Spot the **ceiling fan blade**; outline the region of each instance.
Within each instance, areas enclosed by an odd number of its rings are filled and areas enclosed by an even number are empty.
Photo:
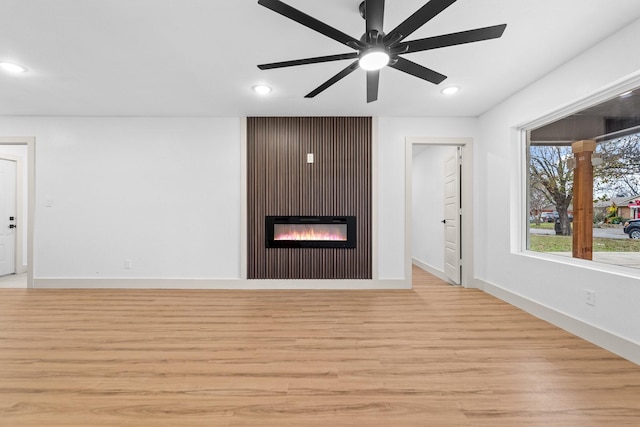
[[[405,53],[417,52],[451,46],[493,39],[501,37],[506,28],[506,24],[493,26],[443,35],[425,38],[402,43],[398,46],[408,46],[408,49]]]
[[[396,33],[400,34],[403,40],[404,39],[430,20],[432,19],[457,0],[431,0],[423,6],[417,11],[385,36],[384,40],[387,41]]]
[[[439,84],[448,77],[442,74],[405,59],[400,56],[395,64],[390,64],[389,66],[398,70],[412,75],[435,84]]]
[[[376,70],[374,71],[367,71],[367,103],[375,102],[378,98],[379,78],[380,74],[380,70]]]
[[[352,37],[306,14],[278,0],[259,0],[258,3],[263,6],[295,21],[328,37],[333,39],[341,43],[346,44],[349,42],[359,41]]]
[[[365,0],[365,10],[366,30],[366,34],[373,30],[377,30],[379,33],[383,33],[384,9],[385,4],[385,0]]]
[[[305,96],[305,98],[312,98],[314,97],[328,88],[357,69],[358,67],[358,61],[355,61],[317,88]]]
[[[310,64],[342,60],[349,59],[354,59],[358,57],[358,52],[351,52],[353,53],[341,54],[309,58],[287,61],[265,64],[258,65],[258,69],[264,70]]]

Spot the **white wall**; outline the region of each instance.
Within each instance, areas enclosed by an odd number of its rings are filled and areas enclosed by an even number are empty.
[[[378,196],[377,204],[378,212],[378,278],[388,280],[405,280],[405,240],[404,236],[405,206],[405,142],[407,137],[447,137],[474,138],[477,131],[477,118],[425,118],[403,117],[379,117],[378,122],[378,162],[377,166]]]
[[[414,145],[413,151],[412,174],[412,258],[430,267],[431,271],[436,270],[444,275],[444,226],[441,221],[444,217],[444,186],[445,163],[446,159],[456,154],[457,148],[453,146],[426,146]]]
[[[520,229],[521,202],[518,138],[518,134],[514,129],[520,125],[551,113],[559,108],[583,99],[612,84],[628,78],[640,71],[640,55],[633,54],[629,47],[636,45],[640,37],[639,20],[494,108],[480,118],[480,135],[476,147],[476,224],[476,274],[487,289],[502,291],[544,308],[549,313],[554,313],[578,321],[573,331],[580,334],[581,325],[589,325],[631,342],[640,343],[640,283],[638,271],[618,274],[592,268],[594,264],[586,261],[579,266],[559,260],[551,260],[517,254]],[[596,290],[596,306],[585,305],[584,289]],[[640,359],[637,345],[629,351],[635,353],[636,361]]]
[[[176,279],[241,279],[241,149],[240,118],[102,118],[80,117],[0,117],[0,135],[34,136],[36,140],[36,200],[34,274],[35,279],[157,278]],[[372,286],[384,287],[384,281],[404,280],[404,223],[405,137],[410,136],[455,137],[474,137],[477,119],[381,118],[379,122],[378,167],[378,215],[379,229],[378,276],[381,282]],[[77,286],[93,286],[96,282],[77,282]],[[52,286],[66,286],[68,282],[50,282]],[[125,269],[125,260],[132,260],[132,269]],[[107,286],[121,286],[114,282],[100,282]],[[365,282],[353,286],[368,287]],[[279,284],[257,284],[268,287]],[[322,288],[329,284],[313,284]]]
[[[36,136],[36,201],[34,278],[193,278],[236,279],[240,277],[240,120],[236,118],[34,118],[0,118],[0,135]],[[124,269],[125,258],[132,261],[132,269]]]

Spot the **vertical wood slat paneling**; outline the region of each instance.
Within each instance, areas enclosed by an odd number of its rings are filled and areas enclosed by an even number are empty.
[[[372,275],[371,244],[371,117],[252,117],[247,119],[247,173],[248,243],[247,270],[249,279],[370,279]],[[268,215],[308,215],[331,216],[353,215],[357,217],[357,247],[353,249],[325,248],[265,248],[264,218]],[[315,164],[306,164],[306,153],[315,153]]]

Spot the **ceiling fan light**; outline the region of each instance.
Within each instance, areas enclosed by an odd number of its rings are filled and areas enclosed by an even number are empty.
[[[372,71],[381,69],[388,65],[390,60],[389,54],[383,49],[373,48],[363,52],[359,60],[359,66],[363,69],[368,71]]]
[[[8,72],[17,74],[26,72],[27,70],[26,68],[20,65],[12,63],[6,62],[0,62],[0,68],[3,70]]]

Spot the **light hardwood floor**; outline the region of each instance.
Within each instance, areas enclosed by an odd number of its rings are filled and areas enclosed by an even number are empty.
[[[416,268],[414,291],[276,291],[46,290],[0,289],[0,426],[12,426],[470,426],[640,426],[640,367],[481,292],[453,287]]]

